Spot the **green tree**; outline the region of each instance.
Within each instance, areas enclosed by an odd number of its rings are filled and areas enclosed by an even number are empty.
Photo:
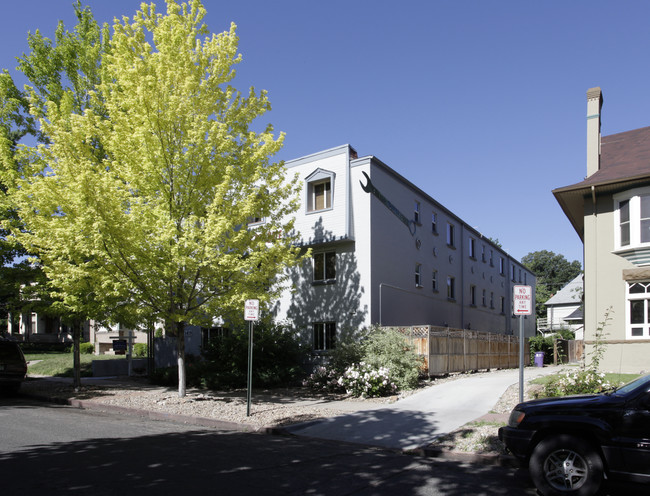
[[[563,255],[545,250],[528,253],[521,260],[522,264],[536,275],[536,309],[537,317],[542,318],[546,316],[546,310],[545,305],[546,301],[582,272],[581,264],[578,260],[570,262]]]
[[[228,32],[210,36],[202,21],[206,12],[199,0],[180,5],[168,0],[166,15],[156,13],[155,5],[144,5],[132,19],[116,20],[100,65],[100,80],[88,94],[81,111],[74,91],[64,90],[59,101],[48,101],[38,122],[46,140],[45,144],[18,149],[19,160],[26,162],[29,173],[12,179],[11,199],[28,229],[12,233],[38,256],[58,298],[83,311],[99,311],[78,298],[83,293],[108,301],[124,301],[125,309],[143,308],[178,336],[179,397],[185,395],[184,325],[210,325],[214,317],[243,309],[244,300],[255,297],[265,302],[277,296],[284,281],[283,269],[299,260],[291,216],[298,204],[296,179],[287,180],[284,166],[269,159],[282,147],[283,135],[276,138],[270,125],[256,133],[252,123],[271,108],[265,91],[243,95],[231,85],[240,58],[234,23]],[[265,221],[248,227],[253,218]]]
[[[18,59],[18,69],[29,80],[24,92],[17,88],[9,72],[4,69],[0,75],[0,156],[2,172],[0,179],[0,220],[2,227],[0,234],[0,256],[2,263],[0,278],[0,308],[5,315],[10,312],[35,311],[56,315],[72,323],[75,347],[78,351],[81,320],[87,317],[85,313],[67,305],[65,300],[58,300],[56,306],[52,306],[46,290],[49,286],[42,273],[40,263],[28,262],[25,258],[31,253],[28,247],[16,242],[16,238],[10,235],[10,231],[19,231],[23,229],[22,221],[10,197],[7,193],[15,179],[29,173],[26,169],[28,162],[16,152],[20,141],[29,134],[36,142],[46,143],[49,138],[42,133],[37,119],[45,114],[46,105],[50,102],[59,103],[66,92],[72,95],[76,102],[76,110],[80,112],[88,106],[90,90],[99,80],[101,54],[105,48],[101,29],[95,21],[89,8],[84,8],[78,0],[74,6],[78,23],[72,32],[67,30],[62,22],[57,23],[54,42],[42,36],[39,31],[28,35],[29,53]],[[78,353],[75,353],[75,387],[79,386],[80,381]],[[82,293],[79,297],[87,303],[92,303],[87,293]]]

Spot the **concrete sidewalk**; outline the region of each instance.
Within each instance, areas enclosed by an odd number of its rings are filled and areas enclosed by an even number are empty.
[[[519,369],[499,370],[485,374],[472,375],[434,386],[392,404],[307,423],[290,426],[286,430],[295,435],[323,439],[344,441],[399,450],[410,450],[427,446],[439,436],[453,431],[464,425],[489,413],[501,396],[511,386],[519,383]],[[543,368],[529,367],[524,370],[524,380],[528,381],[539,376],[553,374],[561,371],[562,367],[548,366]]]

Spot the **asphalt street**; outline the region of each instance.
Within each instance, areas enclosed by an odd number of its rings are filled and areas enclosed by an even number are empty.
[[[212,430],[174,423],[81,410],[18,398],[0,398],[0,469],[3,495],[141,495],[192,494],[199,491],[211,494],[264,495],[442,495],[454,496],[479,495],[535,495],[526,471],[493,466],[477,465],[405,455],[391,451],[335,441]]]

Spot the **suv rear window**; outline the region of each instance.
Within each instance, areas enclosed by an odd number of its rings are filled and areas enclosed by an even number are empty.
[[[15,344],[11,343],[4,343],[0,342],[0,360],[22,360],[22,358],[19,347]]]

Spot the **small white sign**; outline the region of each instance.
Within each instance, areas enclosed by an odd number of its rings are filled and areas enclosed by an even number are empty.
[[[515,285],[513,293],[513,306],[515,315],[532,315],[532,287],[525,285]]]
[[[257,321],[259,318],[259,300],[255,299],[251,300],[245,300],[245,321]]]

